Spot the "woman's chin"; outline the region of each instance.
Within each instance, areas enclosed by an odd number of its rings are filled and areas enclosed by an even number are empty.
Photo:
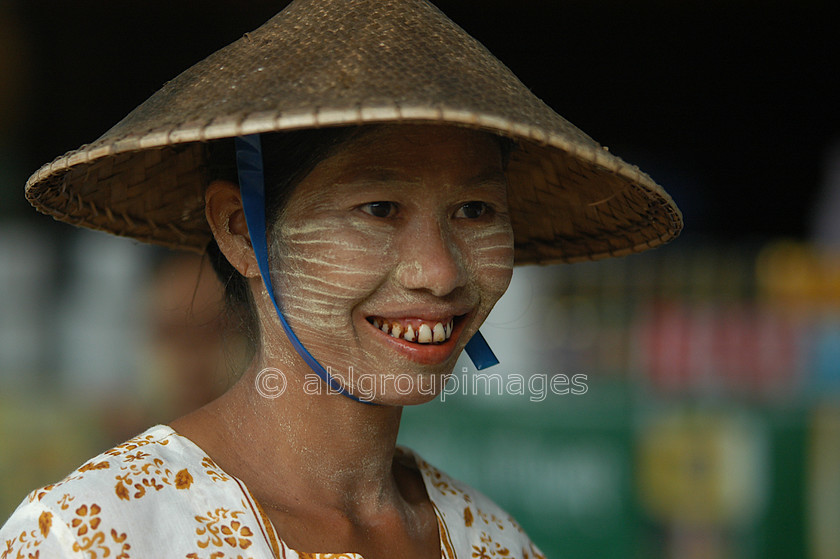
[[[416,374],[403,373],[399,374],[385,374],[365,379],[357,379],[350,391],[354,396],[363,401],[388,406],[407,406],[423,404],[435,399],[443,390],[449,375],[450,368],[446,373]]]

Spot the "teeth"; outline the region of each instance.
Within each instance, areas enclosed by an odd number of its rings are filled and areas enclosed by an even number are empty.
[[[444,326],[439,322],[435,324],[433,331],[433,342],[442,342],[446,340],[446,336]]]
[[[392,324],[385,320],[378,318],[370,319],[371,324],[385,333],[390,335],[395,338],[400,338],[410,342],[425,344],[436,343],[441,343],[449,339],[452,335],[455,321],[451,319],[445,324],[438,322],[432,326],[428,323],[421,323],[417,329],[411,324],[404,326],[398,322]]]
[[[399,324],[394,324],[391,330],[390,334],[392,337],[399,338],[402,332],[402,326]]]
[[[418,333],[417,341],[420,343],[430,343],[433,341],[432,330],[427,324],[423,323],[420,327]]]

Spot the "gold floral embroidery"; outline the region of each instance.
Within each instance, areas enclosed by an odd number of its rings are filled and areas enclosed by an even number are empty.
[[[76,509],[76,517],[71,522],[71,528],[78,528],[77,533],[78,536],[85,536],[91,529],[96,530],[100,524],[101,520],[98,516],[102,508],[95,504],[94,504],[89,507],[87,505],[83,505]]]
[[[462,495],[467,502],[470,501],[469,496],[464,493],[460,488],[453,486],[441,472],[423,460],[417,459],[417,464],[420,469],[424,471],[434,487],[443,495]]]
[[[119,482],[115,487],[115,492],[118,497],[123,500],[130,500],[130,494],[128,490],[122,482]]]
[[[464,528],[479,529],[476,525],[477,518],[494,533],[496,529],[502,531],[511,528],[524,535],[524,531],[514,519],[507,515],[501,518],[492,513],[488,514],[474,505],[472,496],[453,483],[447,476],[423,460],[418,458],[416,461],[419,468],[425,473],[427,478],[436,489],[443,495],[460,495],[467,505],[463,510]],[[508,548],[493,540],[486,531],[481,531],[480,545],[473,545],[471,551],[471,559],[512,559],[514,556]],[[521,549],[521,559],[546,559],[532,543],[528,541],[526,536],[524,545]],[[447,528],[440,514],[438,520],[442,543],[441,555],[446,558],[454,556],[454,552],[448,553],[445,545],[447,540]]]
[[[443,478],[442,473],[434,469],[431,471],[432,475],[432,484],[435,488],[439,490],[441,494],[445,494],[458,495],[460,491],[452,486]]]
[[[175,487],[180,490],[185,489],[189,489],[193,482],[194,481],[192,476],[186,468],[176,473],[175,480]]]
[[[40,501],[46,495],[51,491],[63,485],[67,482],[84,478],[80,475],[75,476],[71,475],[56,483],[48,485],[44,487],[31,492],[27,497],[29,504],[36,500]]]
[[[111,465],[106,461],[102,461],[97,463],[89,462],[84,465],[77,470],[80,472],[84,472],[96,470],[109,469]]]
[[[68,510],[71,501],[75,500],[75,497],[71,496],[69,493],[65,493],[62,497],[58,502],[62,510]]]
[[[40,532],[44,539],[48,537],[50,529],[52,525],[52,513],[45,511],[39,516],[39,528]]]
[[[40,557],[40,550],[37,550],[33,553],[27,551],[37,548],[43,541],[38,535],[38,531],[32,530],[28,532],[26,531],[21,532],[19,536],[6,540],[6,548],[0,556],[0,559],[11,559],[13,556],[15,559],[34,558]],[[18,547],[12,547],[18,542]],[[23,554],[24,550],[28,552],[26,555]]]
[[[493,514],[488,515],[481,510],[477,508],[477,513],[486,525],[494,524],[500,530],[504,530],[505,526],[501,519],[500,519]]]
[[[122,500],[140,499],[147,493],[147,489],[153,489],[158,492],[166,485],[173,485],[173,475],[170,469],[164,468],[164,461],[159,458],[155,458],[150,462],[143,464],[136,462],[120,468],[124,473],[116,476],[115,494]],[[194,480],[186,468],[181,470],[174,475],[174,484],[177,490],[188,489]],[[132,495],[129,488],[133,488],[136,492]]]
[[[130,549],[130,545],[126,541],[127,537],[126,533],[119,534],[115,529],[111,529],[110,533],[112,538],[115,543],[119,544],[123,544],[120,550],[122,552],[114,558],[117,559],[129,559],[129,555],[126,550]]]
[[[55,484],[51,484],[39,489],[35,490],[31,492],[28,496],[28,502],[31,503],[36,500],[40,501],[45,495],[55,487]]]
[[[144,446],[155,444],[165,446],[169,444],[169,439],[158,440],[152,433],[147,435],[141,435],[115,447],[105,453],[107,455],[117,457],[126,454]]]
[[[504,547],[497,542],[494,542],[491,536],[482,530],[480,539],[482,546],[473,545],[473,550],[472,557],[478,559],[491,559],[497,557],[509,557],[510,553],[509,549]]]
[[[205,457],[202,461],[202,466],[206,468],[206,472],[211,479],[215,482],[221,481],[224,482],[231,480],[215,463],[211,458]]]
[[[126,462],[131,462],[145,459],[150,455],[142,451],[138,451],[132,454],[130,453],[126,454],[122,459]]]
[[[251,539],[254,533],[249,527],[243,524],[239,517],[246,513],[242,511],[231,511],[225,508],[218,508],[213,511],[208,511],[204,516],[200,515],[194,516],[200,525],[196,530],[196,535],[200,537],[196,542],[199,548],[205,549],[209,547],[222,548],[226,546],[236,549],[238,548],[244,550],[250,547],[253,543]],[[198,553],[191,553],[186,556],[191,559],[198,559]],[[217,552],[210,557],[223,557],[225,553]],[[240,559],[244,559],[242,555],[236,555]],[[206,535],[205,539],[200,538]]]
[[[359,556],[353,553],[343,553],[339,554],[325,553],[314,553],[298,552],[299,559],[355,559]]]
[[[73,552],[87,551],[90,558],[95,559],[99,557],[110,557],[112,552],[104,530],[99,530],[102,521],[99,515],[102,511],[101,507],[96,504],[82,505],[75,511],[75,517],[70,523],[70,527],[76,530],[77,541],[73,545]],[[127,552],[130,546],[126,541],[127,537],[126,533],[120,534],[112,528],[110,534],[112,542],[118,546],[116,550],[120,552],[114,559],[129,559]]]

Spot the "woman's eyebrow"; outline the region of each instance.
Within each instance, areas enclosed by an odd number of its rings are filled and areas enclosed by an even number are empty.
[[[419,182],[419,180],[410,178],[406,173],[387,167],[365,167],[360,169],[354,169],[339,175],[333,183],[337,185],[351,185],[361,183],[378,183],[399,182],[408,183]]]
[[[332,182],[333,186],[339,188],[349,188],[365,186],[378,187],[391,187],[406,186],[415,187],[422,184],[423,178],[404,171],[388,167],[379,167],[373,166],[359,169],[351,169],[339,174]],[[495,187],[507,187],[507,178],[502,170],[493,168],[481,171],[477,174],[462,180],[453,180],[451,185],[457,188]]]
[[[468,185],[478,185],[486,183],[496,183],[507,184],[507,178],[504,172],[500,169],[493,169],[491,170],[484,171],[464,182]]]

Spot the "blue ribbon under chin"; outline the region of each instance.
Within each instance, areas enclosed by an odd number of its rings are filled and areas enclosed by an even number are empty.
[[[476,369],[481,370],[498,364],[499,361],[480,332],[476,332],[466,345],[465,350]]]
[[[362,400],[345,390],[341,385],[309,352],[301,343],[283,315],[274,294],[268,266],[268,253],[265,216],[265,192],[262,148],[259,134],[235,137],[237,169],[243,208],[252,245],[258,264],[262,279],[286,334],[293,346],[301,357],[314,372],[335,391],[354,400],[368,404],[373,402]],[[465,350],[476,368],[480,370],[498,364],[498,360],[479,331],[467,343]]]

